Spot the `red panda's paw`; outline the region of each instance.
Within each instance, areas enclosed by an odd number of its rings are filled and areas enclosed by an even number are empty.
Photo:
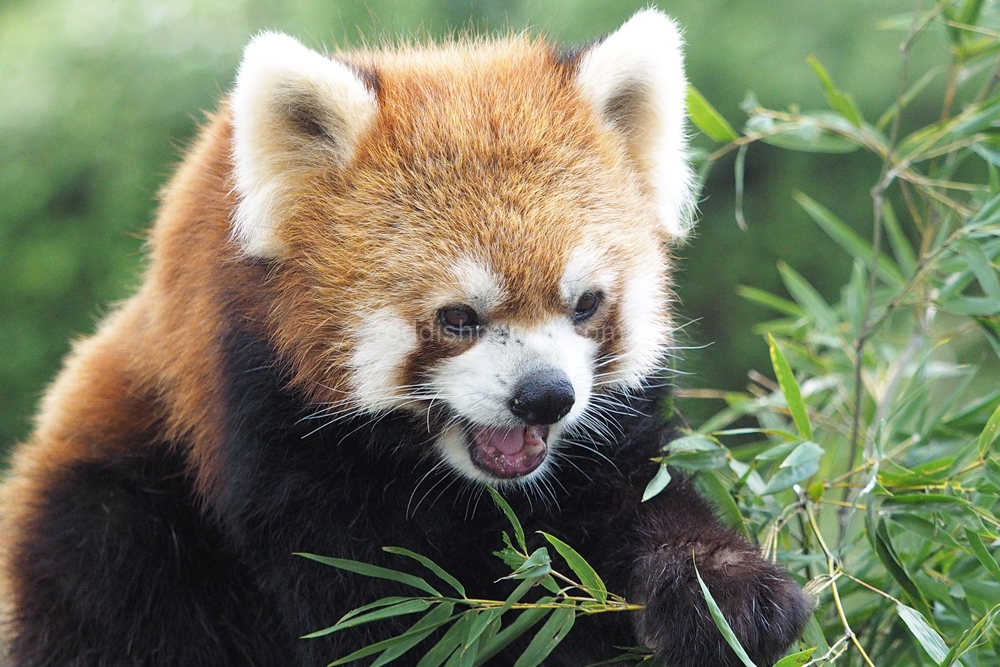
[[[658,662],[665,667],[735,667],[743,664],[726,641],[714,622],[696,577],[693,562],[697,561],[698,571],[749,657],[760,667],[771,666],[801,634],[811,608],[811,601],[778,567],[759,558],[751,547],[734,536],[731,543],[711,545],[694,543],[680,547],[672,545],[662,547],[642,562],[636,575],[640,596],[645,598],[646,609],[640,613],[637,630],[640,642],[655,650]]]

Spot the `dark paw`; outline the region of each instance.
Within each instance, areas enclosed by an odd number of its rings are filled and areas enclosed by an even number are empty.
[[[646,609],[641,616],[638,629],[640,640],[656,651],[658,661],[665,667],[725,667],[743,664],[722,636],[711,615],[695,575],[692,554],[696,557],[700,574],[749,657],[760,667],[767,667],[777,660],[800,634],[810,610],[809,599],[779,568],[759,558],[749,545],[731,544],[710,548],[695,543],[686,550],[673,548],[661,551],[646,561],[638,574],[647,594]]]

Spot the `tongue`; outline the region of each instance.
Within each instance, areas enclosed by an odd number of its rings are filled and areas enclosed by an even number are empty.
[[[547,426],[519,426],[508,428],[498,428],[479,426],[474,428],[471,449],[473,463],[500,478],[507,478],[523,476],[535,470],[545,458]]]
[[[485,435],[487,435],[487,444],[495,448],[504,454],[510,456],[522,450],[525,442],[525,431],[524,427],[516,427],[508,430],[504,429],[487,429]]]

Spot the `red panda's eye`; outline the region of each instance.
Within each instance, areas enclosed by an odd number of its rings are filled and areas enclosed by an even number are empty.
[[[585,321],[594,315],[601,303],[603,295],[599,292],[586,292],[578,299],[573,313],[572,318],[575,323],[579,323]]]
[[[477,334],[479,327],[479,319],[476,313],[472,308],[463,305],[461,306],[452,306],[444,308],[439,311],[439,320],[446,331],[454,335],[465,336],[471,336]]]

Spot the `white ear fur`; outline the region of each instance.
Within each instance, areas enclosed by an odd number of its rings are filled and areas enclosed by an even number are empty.
[[[369,126],[378,109],[375,97],[356,72],[344,65],[308,49],[291,37],[275,33],[262,33],[253,39],[245,49],[230,102],[232,111],[235,182],[239,198],[233,222],[233,236],[247,255],[266,258],[278,258],[286,251],[278,233],[295,203],[295,190],[305,170],[343,167],[349,162],[362,132]]]
[[[655,9],[647,9],[636,14],[617,31],[586,53],[580,63],[575,81],[581,93],[613,128],[624,134],[630,155],[646,178],[655,199],[662,224],[670,234],[679,239],[685,236],[693,224],[692,209],[692,173],[687,161],[687,142],[685,130],[686,90],[681,37],[675,22]]]

